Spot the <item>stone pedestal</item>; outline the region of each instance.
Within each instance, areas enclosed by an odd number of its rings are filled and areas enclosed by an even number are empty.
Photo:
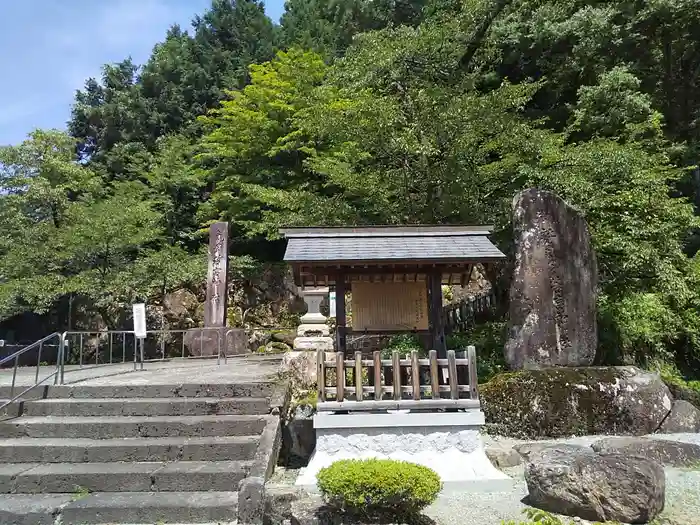
[[[493,466],[485,453],[479,430],[484,423],[483,412],[474,410],[465,412],[445,413],[415,413],[408,411],[397,413],[354,413],[350,414],[318,413],[314,416],[314,427],[316,431],[316,446],[314,454],[307,467],[302,469],[295,484],[311,492],[316,491],[317,474],[322,469],[341,459],[387,458],[412,462],[429,467],[437,473],[443,482],[443,492],[462,492],[466,490],[497,491],[512,487],[513,480]]]
[[[327,324],[327,317],[322,314],[320,309],[323,301],[328,295],[330,289],[326,288],[311,288],[303,290],[303,296],[308,308],[307,313],[300,318],[302,323],[297,330],[297,336],[294,341],[293,349],[311,351],[321,349],[327,351],[333,351],[333,340],[330,336],[330,330]]]
[[[231,329],[223,327],[218,329],[196,328],[188,330],[184,337],[184,344],[188,350],[190,355],[199,357],[204,356],[216,356],[220,354],[228,356],[245,354],[249,353],[248,346],[248,339],[244,329],[240,328]]]

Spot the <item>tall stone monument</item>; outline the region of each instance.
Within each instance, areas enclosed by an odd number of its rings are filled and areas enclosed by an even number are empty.
[[[225,222],[216,222],[210,228],[206,300],[204,312],[204,319],[205,327],[225,327],[227,318],[228,293],[228,259],[229,225]]]
[[[510,293],[510,314],[509,335],[505,348],[505,360],[512,369],[535,369],[556,366],[590,366],[595,358],[597,346],[597,314],[596,310],[598,275],[597,265],[587,224],[582,215],[553,193],[536,189],[528,189],[517,195],[513,202],[513,225],[516,248],[514,272]]]
[[[218,222],[211,225],[209,237],[207,285],[206,292],[206,301],[204,307],[204,329],[194,329],[188,332],[185,343],[193,355],[217,355],[220,350],[228,355],[243,353],[247,350],[247,338],[243,329],[227,329],[228,285],[229,226],[227,222]]]

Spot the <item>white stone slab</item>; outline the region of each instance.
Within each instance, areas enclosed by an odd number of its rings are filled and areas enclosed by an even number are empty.
[[[330,328],[327,324],[323,323],[317,323],[315,324],[303,324],[298,327],[297,332],[298,337],[330,337]],[[317,335],[307,335],[310,334],[315,334]]]
[[[485,453],[477,425],[454,425],[456,413],[444,414],[397,414],[384,418],[385,422],[400,416],[422,416],[413,421],[423,420],[426,426],[386,426],[358,428],[317,428],[317,440],[316,449],[307,467],[300,472],[296,485],[312,491],[316,489],[316,476],[321,469],[329,466],[336,461],[344,459],[386,458],[413,462],[433,469],[440,477],[444,485],[444,491],[461,490],[498,490],[498,486],[512,482],[510,478],[493,466]],[[430,425],[428,417],[447,416],[442,423],[449,423],[452,416],[451,425],[437,426]],[[348,416],[334,416],[347,420]]]
[[[296,337],[293,345],[295,350],[316,350],[333,351],[334,343],[332,338],[328,337]]]

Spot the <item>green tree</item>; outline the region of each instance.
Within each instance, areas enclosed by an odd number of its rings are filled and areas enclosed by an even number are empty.
[[[157,148],[158,138],[172,133],[199,134],[194,119],[217,105],[226,89],[239,87],[245,84],[248,64],[272,59],[276,31],[264,11],[262,2],[255,0],[213,0],[210,9],[192,21],[192,35],[173,25],[164,41],[156,46],[146,64],[141,69],[130,60],[104,67],[101,82],[91,78],[87,81],[83,90],[77,92],[69,127],[70,133],[78,139],[78,153],[80,158],[93,164],[106,180],[137,180],[152,160],[150,156]]]
[[[398,25],[417,25],[422,19],[425,0],[288,0],[285,5],[285,11],[281,20],[281,39],[286,47],[300,46],[331,57],[341,57],[352,42],[354,36],[363,32]]]

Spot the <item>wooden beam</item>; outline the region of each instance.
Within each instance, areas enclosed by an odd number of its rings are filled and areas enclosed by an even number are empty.
[[[345,300],[346,290],[345,275],[339,272],[336,276],[335,288],[336,294],[336,351],[340,352],[345,356],[346,346],[346,304]]]

